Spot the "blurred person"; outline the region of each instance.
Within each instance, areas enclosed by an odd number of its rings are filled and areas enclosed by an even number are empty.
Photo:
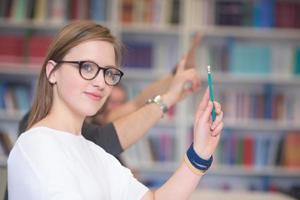
[[[113,88],[109,97],[107,101],[104,105],[103,108],[98,111],[96,115],[92,117],[91,122],[97,124],[102,125],[106,124],[110,122],[107,118],[109,114],[110,113],[117,109],[121,107],[127,102],[128,98],[127,92],[125,88],[126,87],[121,84],[118,84]]]

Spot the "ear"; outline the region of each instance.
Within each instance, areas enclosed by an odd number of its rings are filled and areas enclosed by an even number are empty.
[[[46,72],[47,78],[51,85],[52,84],[56,84],[56,80],[54,71],[53,71],[55,67],[56,64],[57,63],[52,60],[49,60],[47,63],[46,68]]]

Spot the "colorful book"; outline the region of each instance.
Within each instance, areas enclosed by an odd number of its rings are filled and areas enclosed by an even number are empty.
[[[153,52],[153,48],[151,43],[143,42],[131,42],[125,41],[126,50],[128,50],[125,53],[123,62],[125,67],[134,68],[148,69],[152,68]]]
[[[237,74],[267,74],[271,72],[271,52],[269,46],[265,44],[254,43],[244,42],[237,42],[231,45],[229,62],[229,66],[230,72]]]

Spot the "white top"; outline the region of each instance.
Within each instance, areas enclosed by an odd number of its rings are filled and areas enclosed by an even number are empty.
[[[8,160],[8,188],[10,200],[28,199],[33,200],[48,200],[52,199],[59,200],[94,200],[114,199],[118,200],[125,199],[141,199],[148,189],[134,178],[130,170],[124,167],[111,155],[105,152],[102,148],[87,140],[82,136],[77,136],[73,134],[44,127],[37,127],[29,130],[20,136],[10,154]]]

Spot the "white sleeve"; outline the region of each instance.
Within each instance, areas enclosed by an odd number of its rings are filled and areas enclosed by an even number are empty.
[[[110,194],[113,200],[114,199],[120,199],[137,200],[141,199],[149,189],[137,180],[134,177],[131,171],[127,168],[121,165],[119,161],[116,158],[109,154],[108,153],[106,157],[108,166],[107,167],[110,178],[109,180],[112,187],[110,187]]]
[[[26,199],[37,200],[49,200],[54,199],[79,200],[84,199],[78,194],[74,194],[77,188],[75,179],[66,167],[57,163],[63,162],[62,156],[60,156],[59,149],[55,143],[51,139],[51,138],[34,136],[29,139],[28,138],[18,141],[9,155],[8,164],[8,185],[9,199],[12,200]]]

